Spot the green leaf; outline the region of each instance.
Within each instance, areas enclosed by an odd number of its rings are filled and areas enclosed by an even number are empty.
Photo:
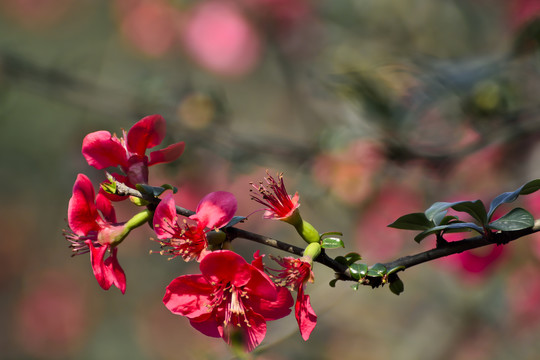
[[[402,216],[392,223],[388,225],[388,227],[400,229],[411,230],[426,230],[436,225],[428,219],[424,213],[411,213]]]
[[[514,231],[526,229],[532,227],[534,224],[534,217],[526,210],[522,208],[515,208],[505,215],[489,224],[489,228],[497,230],[506,231]]]
[[[237,224],[238,223],[243,222],[246,218],[247,217],[239,216],[234,216],[223,228],[231,227]]]
[[[485,207],[481,200],[477,200],[475,201],[462,201],[450,203],[448,202],[436,202],[429,208],[425,211],[425,215],[428,220],[434,221],[435,218],[440,218],[442,213],[446,214],[447,208],[452,208],[457,211],[461,212],[465,212],[471,215],[471,216],[482,224],[487,224],[487,216]]]
[[[367,274],[367,276],[376,277],[380,277],[384,276],[387,272],[387,271],[386,267],[382,264],[381,263],[377,263],[372,266],[372,267],[368,269]]]
[[[320,234],[321,239],[322,238],[328,236],[343,236],[343,233],[341,232],[335,231],[331,231],[333,232],[327,232]]]
[[[351,252],[345,255],[346,260],[347,258],[348,264],[351,264],[357,261],[362,259],[361,255],[355,252]]]
[[[349,266],[350,272],[352,277],[357,280],[359,280],[367,275],[368,267],[366,264],[361,264],[355,263],[350,265]]]
[[[114,182],[104,182],[101,184],[101,188],[107,193],[112,194],[116,194],[116,182],[112,181]]]
[[[404,291],[404,285],[401,279],[398,278],[391,283],[390,283],[389,287],[392,292],[393,293],[397,295],[398,295]]]
[[[473,223],[468,223],[460,222],[458,223],[452,223],[450,224],[437,226],[427,230],[417,235],[414,239],[418,243],[420,242],[429,235],[441,232],[466,232],[471,230],[471,229],[483,234],[484,232],[483,228]]]
[[[488,214],[488,219],[490,219],[497,208],[501,205],[505,203],[509,203],[515,201],[519,195],[526,195],[535,192],[540,189],[540,179],[536,179],[528,182],[516,190],[512,192],[506,192],[497,196],[490,204],[490,208]]]
[[[387,272],[387,275],[390,275],[397,272],[405,269],[405,266],[398,266],[393,268]]]
[[[338,280],[339,279],[334,279],[330,281],[329,284],[332,288],[334,288]]]
[[[176,194],[178,190],[177,188],[169,184],[164,184],[160,186],[165,189],[172,190],[173,194]]]
[[[157,197],[163,193],[166,189],[162,187],[157,187],[144,184],[136,184],[136,189],[143,193]]]
[[[463,222],[458,220],[458,217],[454,216],[444,216],[440,221],[436,221],[434,222],[438,225],[446,225],[452,222]]]
[[[322,238],[322,242],[321,247],[325,249],[333,249],[342,247],[344,248],[345,247],[343,242],[342,239],[338,238],[331,237],[327,237],[323,239]]]
[[[452,207],[455,211],[465,212],[469,214],[481,224],[483,225],[487,223],[488,219],[485,206],[481,200],[477,200],[473,202],[471,201],[466,201],[455,203]]]

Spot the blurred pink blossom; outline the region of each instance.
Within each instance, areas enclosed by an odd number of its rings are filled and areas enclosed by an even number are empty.
[[[323,185],[328,187],[333,195],[337,197],[342,201],[349,204],[357,205],[367,197],[373,190],[373,184],[374,176],[384,163],[384,158],[382,150],[378,144],[374,142],[365,140],[358,140],[353,142],[343,149],[337,150],[319,155],[315,160],[312,171],[316,179]]]
[[[386,227],[401,216],[408,213],[417,212],[423,208],[423,202],[421,196],[412,189],[401,185],[388,184],[380,190],[373,201],[364,210],[358,222],[356,231],[357,247],[363,258],[368,259],[368,261],[382,261],[398,254],[402,248],[405,241],[413,241],[410,233],[400,230]]]
[[[540,268],[536,265],[528,264],[514,271],[507,279],[508,283],[506,287],[508,301],[513,322],[517,323],[522,326],[532,325],[537,324],[540,319],[540,308],[538,305],[540,302]]]
[[[261,39],[253,27],[246,19],[234,3],[226,1],[206,1],[197,4],[189,15],[184,28],[183,39],[184,45],[187,52],[197,64],[206,69],[217,74],[228,76],[239,76],[247,74],[256,66],[260,59],[261,53]]]
[[[171,51],[176,42],[182,20],[182,16],[179,11],[165,2],[160,0],[143,1],[131,0],[118,1],[117,8],[121,12],[120,16],[121,28],[123,34],[128,41],[145,54],[156,57],[162,56]]]
[[[18,303],[16,315],[17,333],[17,338],[27,352],[41,359],[46,358],[70,358],[82,345],[90,322],[87,301],[88,297],[80,283],[68,272],[63,271],[48,270],[42,274],[33,278],[23,296]]]

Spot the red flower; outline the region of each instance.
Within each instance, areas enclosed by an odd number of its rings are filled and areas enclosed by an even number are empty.
[[[99,284],[103,289],[108,290],[113,284],[124,293],[126,288],[126,277],[117,259],[117,250],[116,245],[119,239],[123,238],[124,226],[116,222],[116,215],[110,201],[103,194],[99,193],[96,198],[92,183],[86,175],[79,173],[73,188],[73,193],[68,206],[68,223],[72,232],[65,234],[67,240],[71,242],[71,247],[75,255],[83,254],[90,252],[91,263],[94,274]],[[109,256],[105,259],[106,252],[109,251]]]
[[[261,343],[266,333],[266,321],[279,319],[288,315],[293,302],[291,295],[286,289],[276,287],[267,275],[256,266],[248,264],[242,257],[231,251],[224,250],[213,252],[204,257],[200,263],[201,275],[186,275],[178,277],[171,282],[167,287],[163,301],[166,307],[173,313],[187,317],[193,327],[205,335],[213,337],[221,337],[230,345],[233,338],[240,334],[248,351],[252,350]],[[257,257],[253,263],[259,262]]]
[[[255,195],[251,195],[251,199],[267,207],[264,214],[264,218],[280,220],[286,220],[292,217],[300,205],[298,192],[292,197],[288,194],[284,185],[282,173],[279,176],[279,182],[277,181],[267,173],[269,175],[265,179],[267,183],[267,187],[266,188],[261,181],[258,186],[252,183],[250,184],[261,194]],[[255,191],[249,190],[253,193]]]
[[[275,277],[277,285],[288,288],[292,291],[297,291],[297,297],[295,305],[295,316],[303,339],[308,340],[310,335],[316,324],[317,317],[310,303],[310,296],[304,293],[305,283],[314,281],[314,276],[312,271],[310,262],[301,258],[286,257],[282,258],[273,258],[276,262],[284,268],[280,270],[274,270],[276,273]]]
[[[126,175],[129,185],[148,182],[148,167],[160,163],[170,162],[178,158],[183,152],[185,145],[184,141],[150,153],[150,159],[145,154],[146,150],[160,144],[165,136],[166,123],[161,115],[152,115],[143,118],[131,127],[127,134],[123,130],[123,137],[120,139],[106,131],[99,131],[88,134],[83,141],[82,152],[89,165],[99,169],[115,166],[119,166]]]
[[[154,229],[158,238],[161,240],[162,247],[170,247],[170,249],[162,252],[172,254],[173,258],[180,255],[185,261],[189,261],[195,258],[199,260],[203,254],[208,244],[206,234],[209,230],[204,229],[218,229],[226,225],[233,217],[237,209],[237,201],[232,193],[221,191],[208,194],[200,201],[195,214],[189,217],[197,222],[195,225],[190,225],[185,222],[180,226],[177,221],[177,215],[175,207],[175,202],[171,193],[164,197],[157,207],[154,214]]]

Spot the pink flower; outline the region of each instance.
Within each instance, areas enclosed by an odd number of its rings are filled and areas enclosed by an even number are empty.
[[[295,316],[303,339],[307,341],[312,331],[316,325],[317,317],[310,303],[310,296],[304,293],[305,283],[314,281],[314,276],[311,268],[311,264],[306,260],[302,258],[282,257],[273,258],[278,264],[282,266],[282,270],[273,270],[277,273],[274,277],[278,286],[286,287],[293,291],[297,291],[297,297],[295,305]]]
[[[274,285],[268,276],[256,266],[248,264],[242,257],[231,251],[224,250],[213,252],[204,257],[200,263],[201,275],[184,275],[176,278],[167,286],[166,293],[163,299],[165,305],[172,313],[188,317],[193,327],[205,335],[213,337],[221,337],[230,345],[233,338],[240,334],[248,351],[252,351],[264,339],[266,332],[266,321],[275,320],[289,315],[293,301],[291,295],[286,289],[281,290]],[[258,261],[256,257],[254,264]]]
[[[150,115],[140,120],[130,128],[127,134],[123,131],[123,137],[120,139],[106,131],[99,131],[88,134],[83,141],[82,152],[89,165],[99,169],[116,166],[120,167],[127,177],[128,185],[148,183],[148,167],[157,164],[170,162],[178,158],[184,152],[185,142],[179,142],[163,149],[151,152],[149,158],[145,154],[146,150],[160,144],[165,136],[166,121],[159,115]]]
[[[99,193],[96,198],[92,183],[86,175],[79,173],[73,188],[73,193],[68,206],[68,223],[72,232],[65,234],[67,240],[71,242],[71,247],[75,255],[83,254],[90,252],[91,263],[94,274],[99,284],[103,289],[108,290],[113,284],[124,293],[126,289],[126,277],[117,259],[117,251],[116,244],[123,239],[124,226],[116,222],[116,215],[110,201],[103,194]],[[110,255],[105,259],[106,252]]]
[[[233,217],[237,209],[237,202],[233,194],[223,191],[219,191],[208,194],[199,202],[195,214],[189,217],[197,223],[194,225],[189,225],[185,222],[180,226],[177,221],[177,215],[175,207],[175,202],[171,194],[166,195],[159,204],[156,209],[154,215],[154,229],[158,238],[161,242],[162,247],[170,247],[170,249],[161,252],[172,254],[173,258],[180,255],[186,262],[195,259],[200,260],[208,244],[206,234],[209,230],[204,229],[218,229],[226,225]]]
[[[267,186],[266,188],[261,181],[258,186],[252,183],[250,184],[260,193],[255,195],[253,190],[249,190],[252,192],[251,199],[267,207],[265,208],[264,218],[279,220],[286,220],[292,217],[300,206],[298,192],[292,197],[286,193],[287,191],[284,185],[282,173],[279,176],[279,182],[267,173],[268,177],[266,177]]]
[[[196,5],[186,22],[183,36],[183,40],[187,53],[201,66],[217,74],[228,76],[239,76],[247,74],[256,66],[260,59],[261,53],[261,39],[253,27],[246,19],[235,4],[225,1],[205,1]]]

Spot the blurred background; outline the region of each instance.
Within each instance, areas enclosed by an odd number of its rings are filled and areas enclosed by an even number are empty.
[[[0,250],[0,359],[229,359],[233,356],[220,339],[210,339],[192,329],[187,320],[170,314],[161,303],[165,286],[178,275],[197,271],[197,265],[148,253],[159,248],[149,229],[138,229],[121,246],[118,257],[127,275],[127,292],[123,296],[115,287],[105,293],[93,277],[88,256],[72,257],[61,231],[67,228],[67,205],[77,173],[85,173],[98,185],[104,174],[88,166],[80,152],[82,138],[91,131],[106,130],[119,134],[145,115],[159,113],[167,119],[168,134],[162,146],[185,140],[187,149],[178,162],[152,167],[150,184],[170,183],[178,187],[177,203],[192,210],[203,195],[220,189],[233,192],[240,202],[238,215],[248,215],[260,207],[249,198],[249,181],[260,182],[266,171],[284,173],[288,191],[300,193],[302,215],[320,231],[343,231],[346,249],[333,251],[334,256],[357,250],[369,265],[434,247],[432,237],[415,244],[414,233],[385,227],[403,214],[424,211],[433,201],[489,200],[540,175],[540,131],[540,0],[353,0],[331,1],[299,0],[1,0],[0,5],[0,151],[2,202],[0,206],[1,245]],[[307,287],[320,320],[309,341],[302,341],[293,316],[270,324],[266,339],[256,355],[261,359],[536,359],[540,350],[540,237],[530,236],[503,247],[487,248],[414,267],[401,275],[406,290],[398,298],[385,288],[352,290],[348,282],[329,288],[332,271],[316,265],[315,283]],[[261,212],[251,215],[242,228],[301,245],[287,224],[261,220]],[[540,196],[520,197],[520,203],[540,219]],[[248,258],[259,247],[239,238],[233,245]],[[127,219],[136,210],[122,203],[117,209],[119,219]]]

